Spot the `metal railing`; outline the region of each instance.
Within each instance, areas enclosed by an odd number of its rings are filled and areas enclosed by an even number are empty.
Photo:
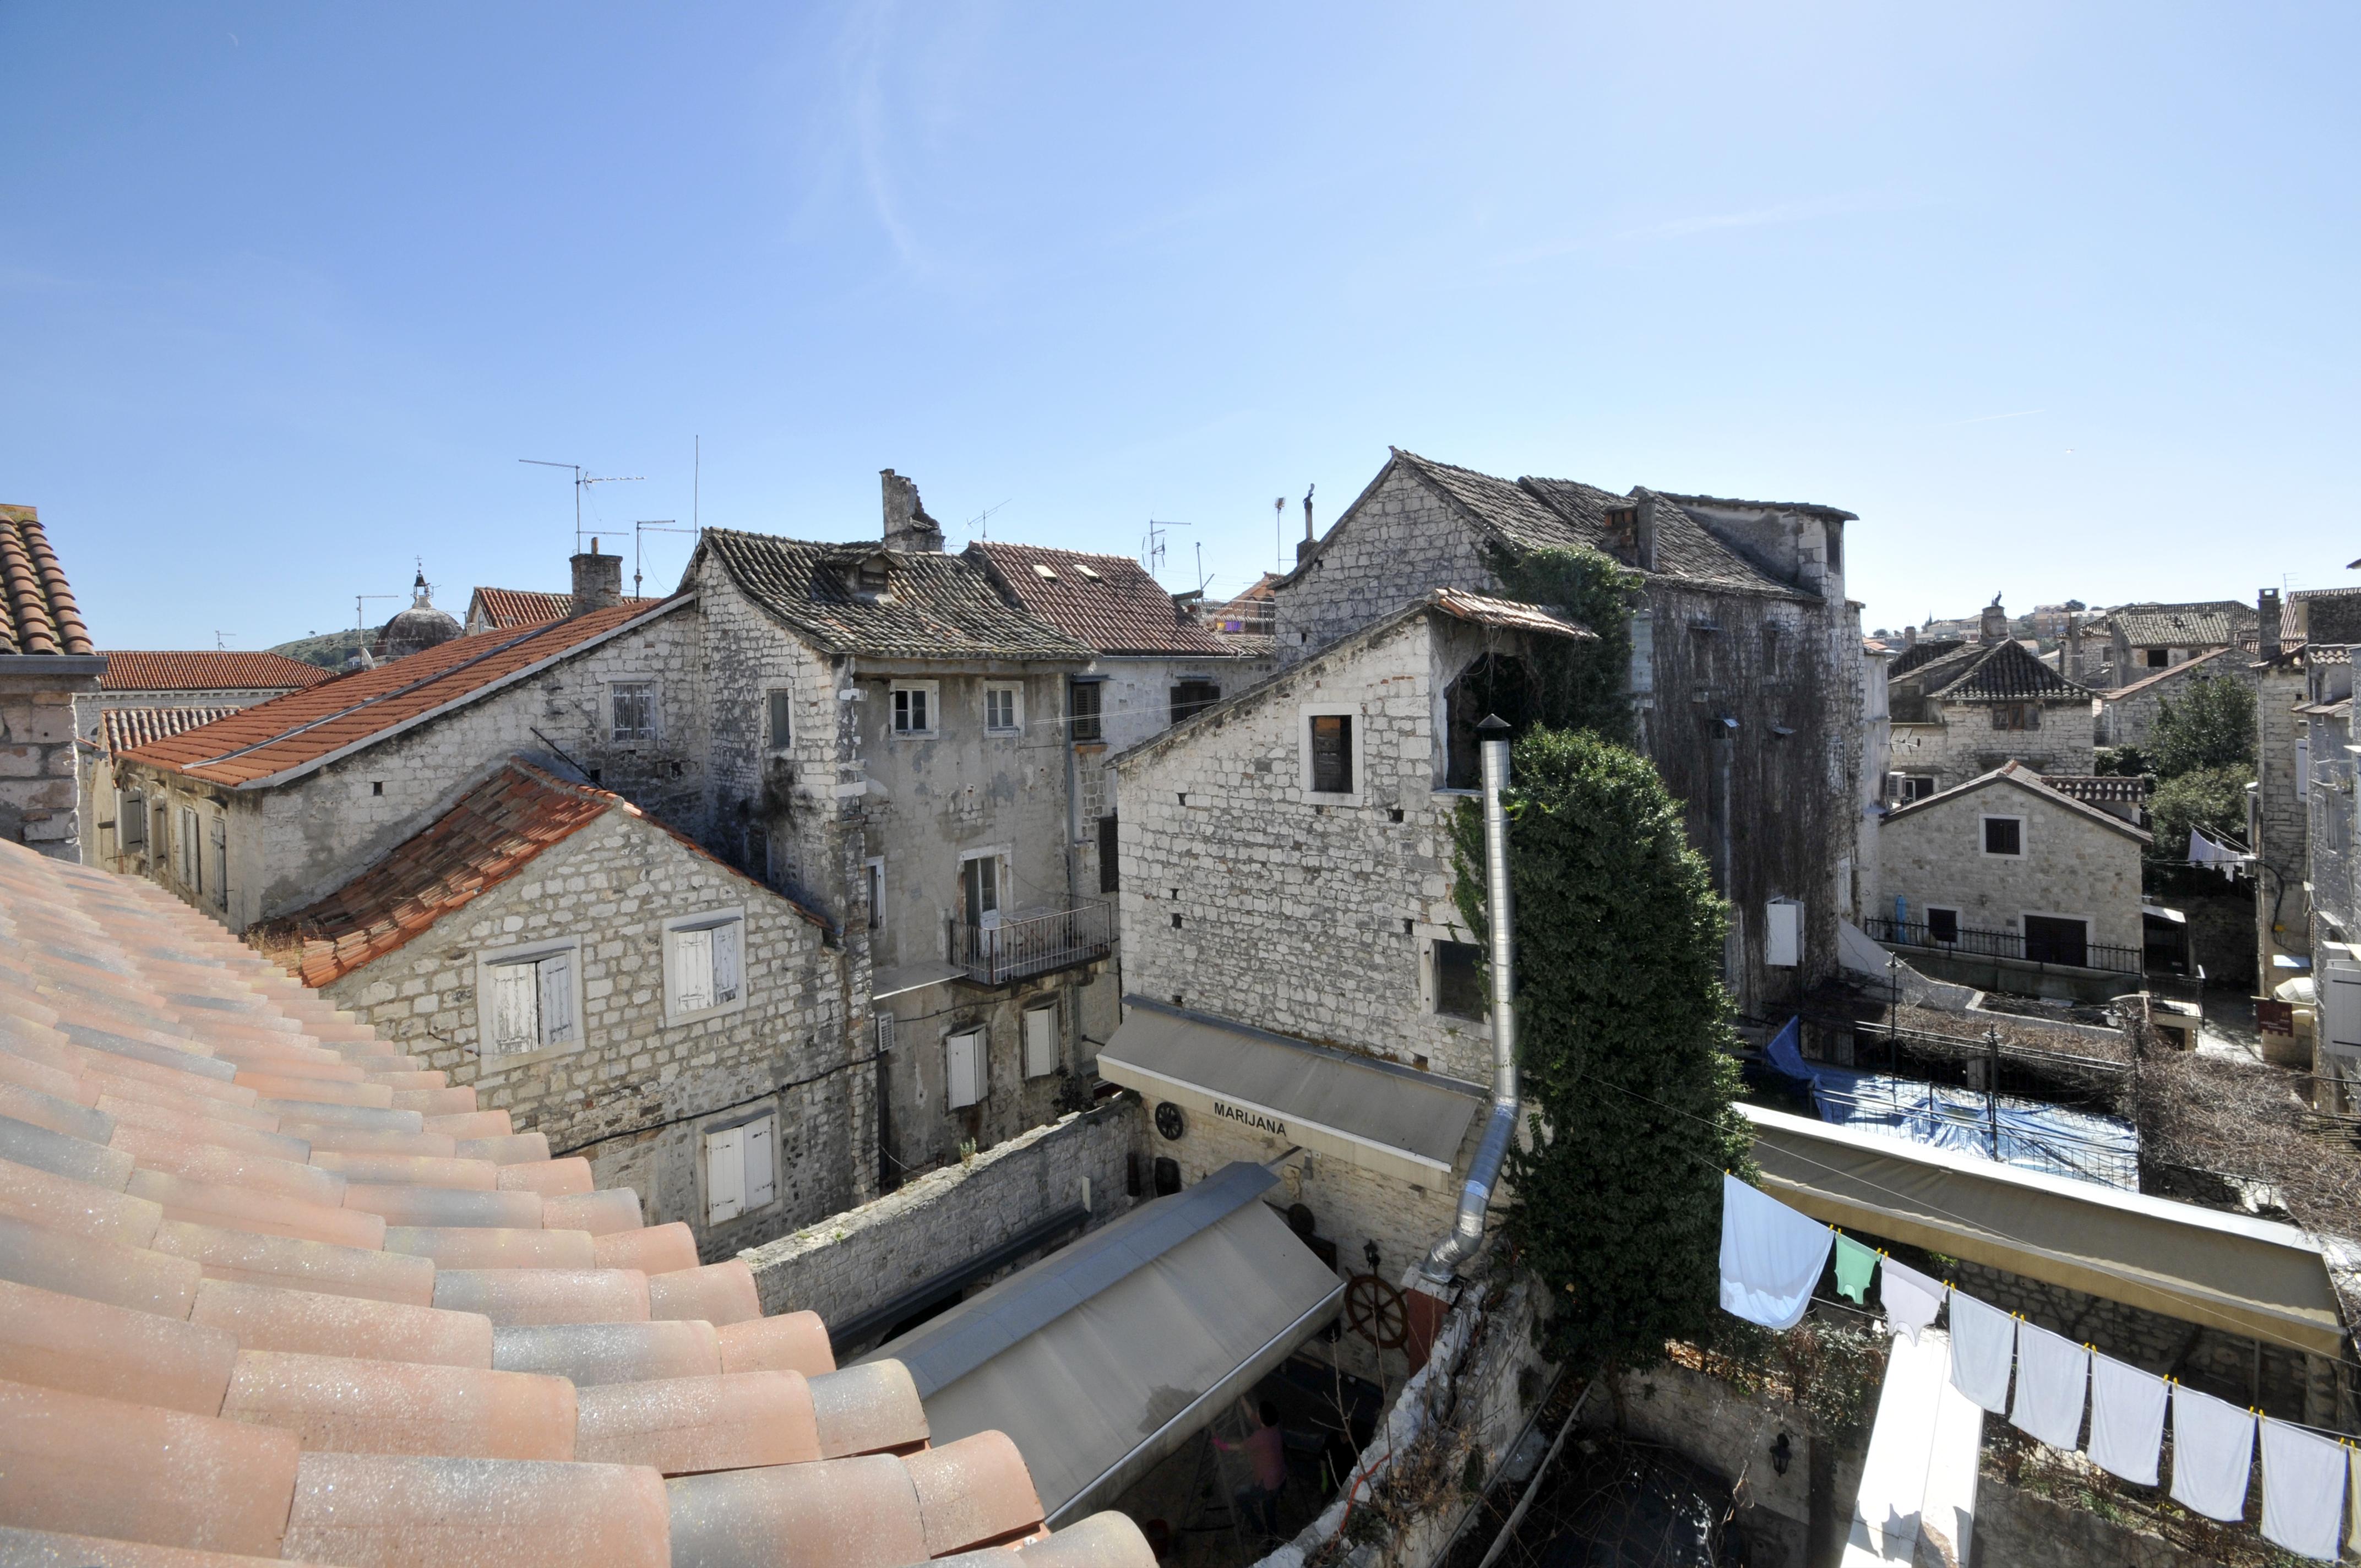
[[[2144,973],[2145,955],[2142,948],[2085,941],[2075,943],[2038,938],[2029,939],[2021,933],[1953,927],[1938,933],[1927,924],[1872,916],[1862,922],[1867,935],[1882,943],[1968,956],[1995,958],[2131,974]]]
[[[997,985],[1106,957],[1111,949],[1113,923],[1109,904],[1100,900],[1077,899],[1066,905],[1009,916],[995,926],[980,926],[954,920],[950,927],[951,959],[976,983]]]

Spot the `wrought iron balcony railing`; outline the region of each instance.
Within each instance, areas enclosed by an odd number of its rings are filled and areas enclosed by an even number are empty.
[[[1102,959],[1111,951],[1113,925],[1112,908],[1105,901],[1077,899],[1062,906],[1009,916],[992,927],[953,921],[950,930],[951,958],[975,983],[997,985]]]

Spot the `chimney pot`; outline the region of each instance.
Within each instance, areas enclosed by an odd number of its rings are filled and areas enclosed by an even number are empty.
[[[2007,614],[1997,599],[1993,603],[1984,607],[1982,612],[1978,641],[1985,644],[1993,645],[2010,639],[2011,635]]]
[[[572,616],[620,604],[621,598],[620,556],[600,554],[595,537],[588,553],[574,554],[570,559],[572,573]]]
[[[925,512],[916,483],[888,468],[881,471],[883,499],[883,543],[890,551],[941,553],[945,540],[939,525]]]
[[[2264,589],[2258,592],[2257,651],[2259,660],[2266,661],[2276,659],[2282,651],[2281,635],[2281,597],[2279,590]]]

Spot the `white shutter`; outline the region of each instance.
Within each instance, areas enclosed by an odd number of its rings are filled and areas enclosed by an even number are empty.
[[[1802,905],[1789,900],[1773,900],[1766,906],[1766,967],[1797,967],[1800,962]]]
[[[711,997],[716,1005],[734,1001],[738,998],[741,981],[741,947],[743,927],[742,922],[733,921],[713,928],[709,935],[711,946]]]
[[[1024,1013],[1024,1072],[1027,1079],[1042,1077],[1055,1072],[1059,1060],[1058,1011],[1055,1006],[1030,1009]]]
[[[573,953],[560,952],[541,959],[533,967],[538,971],[539,1043],[548,1046],[575,1039],[573,974]]]
[[[970,1031],[950,1035],[946,1038],[946,1068],[947,1101],[950,1108],[956,1109],[980,1102],[983,1099],[983,1036],[981,1032]]]
[[[489,1012],[492,1048],[498,1052],[529,1050],[538,1045],[536,966],[530,963],[495,965],[490,970],[491,994]]]
[[[2361,1056],[2361,965],[2348,960],[2330,960],[2321,973],[2319,1025],[2322,1041],[2328,1048],[2352,1056]]]
[[[712,1006],[713,957],[712,931],[707,929],[676,931],[672,935],[675,993],[672,1011],[679,1014]]]
[[[743,1127],[743,1208],[752,1211],[771,1203],[775,1196],[775,1147],[777,1126],[775,1118],[767,1116]]]
[[[745,1128],[734,1128],[707,1135],[707,1172],[708,1223],[717,1223],[735,1217],[745,1205]]]

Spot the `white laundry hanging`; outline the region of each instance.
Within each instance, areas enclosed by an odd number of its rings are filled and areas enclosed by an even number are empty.
[[[2022,1431],[2052,1447],[2070,1452],[2079,1445],[2088,1379],[2089,1352],[2081,1344],[2028,1322],[2019,1321],[2016,1333],[2016,1382],[2010,1419]]]
[[[2170,1390],[2174,1454],[2170,1496],[2175,1501],[2206,1517],[2228,1523],[2243,1519],[2255,1441],[2255,1418],[2252,1412],[2175,1383]]]
[[[1724,1180],[1720,1265],[1720,1305],[1731,1313],[1778,1331],[1793,1327],[1807,1310],[1812,1289],[1820,1278],[1834,1240],[1834,1231],[1727,1174]]]
[[[2262,1533],[2267,1540],[2301,1555],[2321,1561],[2336,1562],[2347,1481],[2347,1451],[2338,1442],[2293,1425],[2266,1418],[2261,1422],[2260,1441],[2263,1472]]]
[[[2168,1387],[2163,1379],[2102,1354],[2093,1354],[2091,1371],[2091,1431],[2087,1453],[2092,1461],[2125,1480],[2146,1486],[2158,1485],[2159,1456],[2168,1401]]]
[[[1943,1287],[1936,1280],[1888,1257],[1881,1260],[1880,1299],[1890,1332],[1906,1337],[1915,1344],[1920,1332],[1932,1322],[1943,1301]]]
[[[1995,1414],[2006,1414],[2016,1321],[2009,1315],[1953,1289],[1949,1293],[1952,1353],[1951,1382],[1961,1393],[1986,1410]]]

